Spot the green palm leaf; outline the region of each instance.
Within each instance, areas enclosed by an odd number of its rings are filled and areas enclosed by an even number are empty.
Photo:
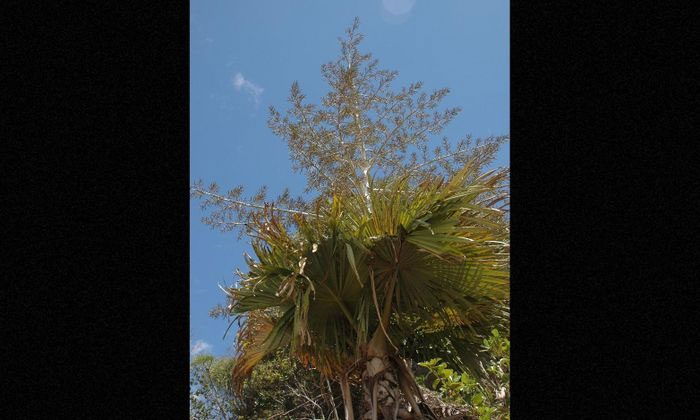
[[[318,218],[297,217],[298,230],[288,233],[270,214],[253,248],[257,259],[248,258],[249,271],[238,287],[229,289],[233,314],[269,313],[278,315],[265,317],[267,328],[244,328],[238,338],[250,341],[248,346],[239,346],[239,367],[234,369],[242,379],[263,356],[285,345],[303,362],[312,364],[328,376],[337,376],[364,356],[369,338],[380,329],[380,315],[391,319],[387,332],[392,343],[410,342],[410,333],[421,332],[424,342],[436,344],[432,349],[403,349],[410,353],[452,360],[462,366],[476,354],[473,344],[479,343],[480,331],[493,325],[493,313],[509,295],[508,230],[500,212],[492,208],[502,174],[492,173],[474,177],[469,165],[448,180],[428,179],[418,185],[410,185],[408,176],[391,182],[372,180],[369,207],[360,195],[335,196]]]

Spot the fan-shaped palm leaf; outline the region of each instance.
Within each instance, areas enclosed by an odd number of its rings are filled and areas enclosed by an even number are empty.
[[[229,289],[232,313],[249,316],[239,333],[238,360],[233,372],[239,383],[264,355],[288,344],[292,354],[316,367],[327,377],[342,377],[369,354],[396,354],[412,332],[421,331],[428,341],[447,343],[455,349],[478,339],[479,326],[490,325],[499,302],[509,297],[508,230],[501,212],[493,206],[507,197],[497,194],[503,173],[489,173],[478,177],[468,165],[447,181],[428,179],[418,185],[411,185],[408,178],[372,183],[368,206],[364,196],[349,194],[334,199],[318,218],[298,217],[298,231],[288,232],[277,221],[272,207],[258,221],[260,234],[253,246],[257,260],[247,258],[249,271],[238,287]],[[469,350],[455,352],[453,360],[469,358]]]

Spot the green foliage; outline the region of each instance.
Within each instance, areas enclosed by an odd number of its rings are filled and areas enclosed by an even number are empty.
[[[294,372],[294,364],[284,358],[276,358],[276,359],[263,362],[256,366],[243,388],[241,399],[242,403],[237,413],[240,419],[248,419],[267,418],[278,412],[284,412],[294,407],[294,402],[286,388],[286,384],[290,382]]]
[[[439,391],[441,395],[447,400],[462,404],[466,404],[467,400],[467,396],[473,394],[477,387],[476,381],[467,373],[460,374],[448,368],[446,363],[441,362],[442,358],[435,358],[425,362],[417,363],[429,370],[430,374],[418,379],[424,382],[430,378],[430,388]]]
[[[230,419],[249,420],[275,417],[279,419],[314,418],[330,418],[336,404],[340,405],[340,397],[333,399],[332,394],[339,394],[337,387],[330,383],[322,382],[317,371],[306,368],[278,352],[257,364],[243,386],[240,393],[234,392],[231,373],[235,359],[225,357],[219,358],[209,355],[197,355],[191,363],[190,378],[190,419]]]
[[[229,372],[232,366],[232,359],[218,359],[211,355],[205,354],[194,356],[190,366],[190,419],[194,420],[217,419],[234,419],[234,400],[230,390],[231,377]]]
[[[488,355],[486,365],[481,364],[483,376],[475,377],[466,372],[459,373],[449,368],[447,363],[443,362],[441,358],[435,358],[417,364],[427,369],[428,373],[417,377],[418,382],[431,389],[436,390],[445,401],[469,406],[469,415],[480,420],[501,419],[510,419],[510,384],[509,380],[510,362],[510,340],[500,334],[498,330],[493,329],[488,337],[483,339],[481,351]]]
[[[236,412],[238,419],[258,419],[275,417],[282,419],[311,418],[330,418],[329,413],[333,411],[332,396],[331,392],[316,370],[306,369],[280,352],[256,365],[250,377],[246,380],[240,397],[241,401]],[[332,388],[335,393],[339,394],[336,389]],[[339,403],[339,397],[334,400]]]

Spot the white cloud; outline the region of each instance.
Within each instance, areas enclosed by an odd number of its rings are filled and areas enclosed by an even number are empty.
[[[196,355],[202,352],[210,350],[212,346],[209,344],[201,340],[197,340],[191,349],[191,355]]]
[[[256,107],[259,105],[260,99],[264,89],[249,80],[246,80],[242,74],[239,72],[235,74],[233,80],[233,84],[237,91],[240,91],[242,88],[252,98],[255,103]]]

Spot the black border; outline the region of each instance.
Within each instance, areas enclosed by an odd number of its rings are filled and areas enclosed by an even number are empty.
[[[688,150],[698,107],[697,72],[692,70],[692,59],[699,56],[690,43],[694,17],[681,6],[608,3],[603,7],[591,3],[551,2],[535,4],[511,3],[512,226],[512,410],[515,418],[667,418],[673,414],[689,418],[694,404],[688,396],[697,390],[690,344],[697,333],[688,324],[694,299],[690,286],[698,276],[698,258],[687,230],[694,224],[691,207],[697,205],[698,178],[691,175],[697,164],[697,148]]]
[[[14,255],[4,258],[9,273],[3,322],[9,330],[3,336],[9,369],[2,372],[4,387],[14,393],[8,408],[12,418],[68,417],[73,418],[188,418],[189,313],[189,197],[189,103],[188,6],[186,2],[39,4],[20,2],[7,15],[5,43],[10,55],[5,64],[13,94],[5,98],[4,117],[10,116],[13,135],[3,156],[9,227],[5,232]]]

